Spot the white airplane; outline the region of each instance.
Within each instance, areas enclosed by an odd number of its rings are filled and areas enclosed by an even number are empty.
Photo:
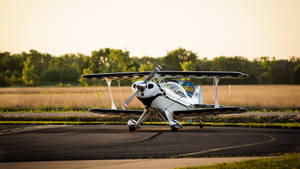
[[[84,78],[92,78],[105,79],[108,85],[111,101],[112,109],[90,109],[88,110],[95,113],[122,114],[142,114],[137,121],[132,119],[127,122],[130,131],[135,131],[150,115],[159,114],[163,120],[169,123],[172,131],[176,131],[182,127],[181,123],[177,119],[183,118],[190,119],[199,119],[201,129],[203,126],[200,120],[201,116],[221,114],[232,113],[240,113],[246,111],[245,109],[239,107],[225,106],[219,105],[218,100],[218,84],[220,79],[225,78],[238,78],[247,77],[248,75],[240,72],[216,71],[160,71],[160,66],[155,66],[153,72],[129,72],[109,73],[91,74],[83,75]],[[188,96],[186,91],[180,84],[166,80],[171,78],[175,79],[186,78],[213,78],[216,86],[215,104],[203,104],[203,93],[200,86],[196,88],[192,97]],[[132,84],[132,89],[134,93],[122,104],[122,109],[117,109],[113,101],[110,84],[112,80],[126,78],[141,78],[146,77],[144,81],[137,81]],[[127,107],[130,102],[135,96],[142,102],[145,107],[144,110],[126,110]]]

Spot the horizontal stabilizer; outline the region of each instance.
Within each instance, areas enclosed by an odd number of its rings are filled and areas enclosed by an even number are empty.
[[[143,110],[130,110],[114,109],[89,109],[89,111],[94,113],[109,114],[141,114],[145,111]]]
[[[248,110],[243,108],[237,107],[221,107],[217,108],[202,108],[191,110],[186,110],[174,111],[173,114],[176,115],[211,115],[224,114],[241,113],[246,111]]]

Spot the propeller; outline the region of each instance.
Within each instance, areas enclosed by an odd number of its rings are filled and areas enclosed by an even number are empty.
[[[144,81],[145,84],[149,81],[155,76],[156,72],[160,71],[161,70],[161,66],[160,65],[156,65],[154,68],[154,70],[148,75]]]
[[[137,89],[123,104],[122,105],[123,110],[125,110],[128,106],[128,105],[131,101],[136,95],[138,91]]]
[[[138,91],[144,91],[144,90],[146,87],[147,82],[149,81],[155,76],[156,72],[160,71],[161,70],[161,66],[160,65],[156,65],[151,73],[147,76],[142,84],[137,84],[137,89],[139,90],[137,90],[122,104],[122,108],[125,110],[128,106],[128,105],[131,101],[136,95]]]

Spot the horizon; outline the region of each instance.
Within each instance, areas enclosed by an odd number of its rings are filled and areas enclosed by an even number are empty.
[[[208,58],[209,57],[200,57],[196,52],[192,51],[197,57],[197,59],[204,59],[213,60],[214,58],[223,57],[229,58],[240,57],[244,58],[250,61],[254,61],[255,59],[259,59],[263,57],[266,57],[270,59],[281,60],[290,60],[295,58],[296,59],[300,59],[300,57],[298,56],[291,56],[286,58],[282,58],[267,56],[262,56],[250,58],[248,58],[244,56],[233,55],[231,56],[226,56],[222,55]],[[77,52],[78,53],[66,53],[58,55],[53,54],[48,52],[44,52],[34,49],[30,49],[27,51],[14,52],[6,51],[1,51],[0,49],[0,53],[4,53],[7,52],[13,55],[14,54],[22,54],[23,52],[28,53],[32,50],[36,51],[42,54],[48,54],[52,56],[53,57],[62,57],[66,55],[77,55],[75,56],[82,55],[91,57],[92,56],[92,52],[97,51],[105,48],[101,48],[99,49],[93,50],[89,53],[91,54],[85,54]],[[164,56],[155,57],[151,56],[135,56],[130,54],[131,52],[127,50],[121,49],[117,49],[115,50],[120,50],[129,52],[129,56],[130,58],[135,57],[139,58],[146,57],[154,58],[156,59],[161,57],[165,57],[167,56],[167,52]],[[171,50],[167,51],[170,52],[174,50],[177,50],[178,48],[176,49]],[[111,49],[115,49],[113,48],[108,48]]]
[[[131,57],[140,57],[147,56],[156,58],[165,56],[168,52],[182,47],[197,54],[199,58],[206,58],[210,59],[221,56],[229,57],[236,56],[241,56],[251,60],[265,56],[278,59],[289,59],[293,56],[299,59],[300,53],[300,22],[298,22],[300,18],[300,1],[294,0],[283,1],[279,0],[246,0],[242,1],[230,0],[195,1],[196,0],[182,1],[178,0],[150,1],[131,0],[127,1],[116,0],[108,1],[86,0],[47,0],[43,1],[35,0],[20,1],[16,0],[1,0],[0,5],[0,20],[2,24],[0,34],[0,51],[7,51],[13,53],[27,52],[31,49],[56,56],[80,53],[86,55],[90,55],[92,51],[107,48],[121,49],[129,51]]]

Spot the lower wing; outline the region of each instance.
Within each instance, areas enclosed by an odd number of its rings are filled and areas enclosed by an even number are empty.
[[[213,108],[202,108],[191,110],[186,110],[174,111],[173,114],[176,115],[182,116],[186,115],[191,116],[202,116],[209,115],[226,114],[241,113],[246,111],[248,110],[243,108],[237,107],[227,107],[223,106],[225,107]]]
[[[109,114],[141,114],[145,111],[143,110],[130,110],[114,109],[89,109],[89,111],[94,113]]]
[[[246,111],[248,110],[243,108],[237,107],[228,107],[222,106],[224,107],[214,108],[201,108],[190,110],[186,110],[174,111],[173,113],[174,115],[185,116],[185,115],[192,116],[202,116],[209,115],[226,114],[241,113]],[[113,109],[103,109],[99,108],[97,109],[89,109],[90,112],[104,114],[129,114],[140,115],[145,111],[143,110],[131,110]]]

